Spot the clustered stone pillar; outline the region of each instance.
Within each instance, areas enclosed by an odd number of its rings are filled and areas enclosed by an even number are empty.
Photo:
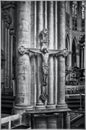
[[[72,50],[72,1],[70,1],[70,50]],[[69,65],[70,69],[72,66],[72,54],[70,54],[69,57],[70,60]]]
[[[54,102],[54,61],[52,56],[50,56],[49,61],[49,76],[48,74],[49,78],[48,91],[48,105],[47,106],[48,108],[55,107]],[[54,7],[53,9],[54,4],[53,1],[51,2],[49,2],[49,20],[48,18],[49,22],[48,24],[50,25],[48,25],[49,35],[49,49],[54,49]]]
[[[58,51],[58,3],[59,2],[55,1],[55,16],[54,14],[55,20],[55,24],[54,22],[55,26],[55,32],[54,39],[55,37],[54,42],[55,42],[54,49],[57,49]],[[58,88],[58,57],[53,58],[55,59],[54,63],[55,62],[54,66],[55,64],[54,68],[54,72],[55,72],[54,76],[55,82],[54,80],[55,84],[54,94],[55,96],[55,101],[54,101],[56,106],[57,102],[57,98]]]
[[[17,22],[16,38],[16,84],[17,82],[16,87],[16,96],[15,109],[15,113],[19,112],[17,111],[22,112],[24,110],[26,109],[24,108],[32,109],[31,102],[31,74],[30,59],[28,55],[27,54],[21,55],[20,55],[18,51],[19,47],[24,46],[25,48],[29,48],[30,47],[31,39],[30,40],[31,36],[31,32],[30,34],[31,26],[31,2],[27,2],[29,1],[25,2],[17,2],[17,20],[16,24]]]
[[[86,70],[86,46],[85,44],[84,50],[84,66]],[[85,27],[86,25],[86,0],[85,2]],[[86,30],[85,32],[85,42],[86,44]]]
[[[37,39],[36,41],[37,37],[36,39],[37,35],[37,19],[36,21],[37,15],[37,2],[36,1],[32,4],[34,4],[33,9],[34,10],[33,15],[33,22],[34,20],[33,27],[34,25],[33,32],[33,36],[32,34],[33,38],[32,37],[33,40],[33,47],[36,48],[37,46]],[[34,83],[33,90],[32,89],[33,93],[32,93],[34,96],[34,101],[33,103],[36,107],[37,94],[36,96],[37,90],[37,80],[35,79],[37,79],[36,75],[37,71],[36,73],[37,68],[36,61],[37,63],[36,58],[35,56],[34,59],[34,69],[33,76],[32,83]]]
[[[27,54],[20,55],[19,51],[19,47],[23,46],[26,48],[34,48],[40,51],[40,40],[39,36],[41,31],[45,28],[48,28],[49,38],[49,43],[48,48],[54,50],[60,50],[65,49],[65,2],[54,2],[50,1],[49,3],[40,1],[41,2],[17,2],[17,18],[16,25],[17,23],[16,29],[17,27],[16,34],[16,84],[16,97],[15,110],[23,109],[32,109],[34,106],[36,109],[41,108],[45,108],[45,106],[39,98],[42,92],[42,85],[41,80],[42,74],[41,67],[42,59],[40,55],[34,56],[31,60],[31,55]],[[50,55],[49,60],[49,64],[48,87],[48,97],[47,108],[54,108],[57,106],[66,106],[65,101],[65,59],[63,56],[55,57]]]
[[[38,41],[37,39],[37,48],[40,49],[40,41],[39,37],[40,33],[43,29],[44,22],[43,13],[43,1],[39,1],[41,2],[38,2],[37,6],[38,4],[37,12],[37,16],[38,14],[37,19],[37,35],[38,33],[37,37]],[[39,108],[43,107],[43,105],[40,99],[39,98],[41,94],[41,86],[42,88],[41,83],[41,58],[38,54],[37,59],[37,101],[36,105],[38,105],[35,107]]]
[[[58,85],[58,102],[57,107],[62,106],[60,107],[65,106],[66,106],[65,99],[65,58],[62,56],[61,55],[58,59],[58,82],[59,80]],[[62,2],[58,2],[58,9],[59,7],[58,17],[59,23],[58,21],[59,26],[58,27],[59,31],[58,36],[59,41],[58,44],[58,49],[60,50],[65,49],[65,2],[61,1]]]

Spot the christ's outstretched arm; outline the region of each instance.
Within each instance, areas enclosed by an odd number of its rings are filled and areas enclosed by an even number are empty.
[[[36,54],[37,52],[37,54],[41,54],[40,50],[32,49],[28,49],[28,51]]]
[[[72,53],[66,49],[61,49],[63,50],[50,50],[49,53],[51,55],[56,55],[57,56],[61,55],[65,57],[66,56],[70,53]]]
[[[59,50],[50,50],[49,53],[49,55],[56,55],[54,54],[59,55],[61,51]]]
[[[30,48],[26,48],[23,46],[19,46],[18,49],[18,51],[21,55],[28,54],[31,52],[37,54],[41,54],[40,50],[38,49],[30,49],[32,48],[28,49]]]

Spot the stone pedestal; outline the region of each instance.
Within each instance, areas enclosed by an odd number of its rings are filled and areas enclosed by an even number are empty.
[[[34,118],[33,126],[34,130],[35,128],[38,129],[47,129],[47,121],[46,123],[47,120],[45,115],[36,115],[32,118]]]
[[[69,111],[71,111],[67,109],[61,110],[62,109],[56,110],[57,109],[54,109],[50,110],[41,110],[41,111],[39,110],[35,111],[31,110],[33,111],[27,110],[26,113],[29,117],[32,117],[28,119],[30,120],[28,121],[31,121],[31,128],[34,129],[44,129],[42,128],[47,129],[56,129],[60,128],[58,129],[70,128],[70,118]]]
[[[47,129],[57,129],[57,121],[58,123],[57,119],[57,115],[53,114],[51,116],[50,114],[47,118]]]

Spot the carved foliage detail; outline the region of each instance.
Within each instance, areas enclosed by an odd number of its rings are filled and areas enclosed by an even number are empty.
[[[3,11],[2,9],[2,19],[4,20],[6,27],[10,28],[9,27],[12,22],[12,19],[9,13],[9,11],[5,10]]]

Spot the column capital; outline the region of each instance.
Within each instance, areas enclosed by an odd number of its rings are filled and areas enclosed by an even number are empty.
[[[2,10],[2,19],[4,20],[5,24],[6,27],[9,28],[10,28],[11,22],[12,24],[12,19],[8,10]]]

